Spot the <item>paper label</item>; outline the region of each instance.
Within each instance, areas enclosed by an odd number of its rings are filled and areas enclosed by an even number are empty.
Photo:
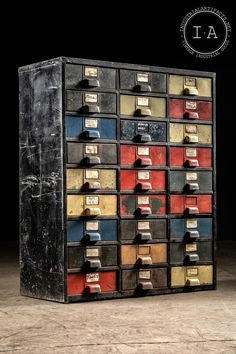
[[[137,131],[140,132],[148,132],[149,130],[149,124],[147,123],[142,123],[138,122],[137,127]]]
[[[195,110],[197,109],[197,102],[193,101],[186,101],[185,103],[185,107],[188,111],[188,109]]]
[[[87,119],[86,117],[85,122],[85,127],[88,128],[97,128],[98,126],[98,120],[96,119]]]
[[[99,249],[97,248],[87,248],[86,251],[86,257],[98,257],[99,255]]]
[[[137,73],[137,82],[141,82],[148,83],[149,81],[149,74],[147,73]]]
[[[141,255],[149,255],[150,253],[151,247],[149,246],[139,246],[138,249],[138,254]]]
[[[85,67],[84,71],[85,75],[85,76],[90,77],[97,77],[98,75],[98,69],[93,67]]]
[[[138,180],[149,180],[150,178],[150,172],[148,171],[138,171]]]
[[[148,230],[150,229],[150,225],[149,221],[138,221],[138,230]]]
[[[196,134],[197,132],[197,126],[195,125],[186,125],[185,128],[186,133],[192,133]]]
[[[98,221],[90,221],[86,222],[86,230],[89,231],[96,231],[100,228],[99,227]]]
[[[96,145],[90,145],[86,144],[85,149],[85,153],[87,154],[91,154],[92,156],[92,154],[96,155],[98,152],[98,146]]]
[[[86,282],[98,282],[99,280],[99,273],[88,273],[90,274],[86,274]]]
[[[193,77],[185,77],[185,85],[187,86],[196,87],[197,85],[197,79]]]
[[[147,196],[138,196],[138,205],[144,205],[149,204],[149,197]]]
[[[149,156],[149,147],[144,147],[138,146],[138,155],[141,156]]]
[[[86,196],[86,205],[98,205],[99,203],[99,197],[97,196]]]
[[[198,269],[196,268],[188,268],[187,271],[187,276],[194,276],[198,275]]]
[[[197,155],[197,150],[192,148],[186,148],[186,157],[196,157]]]
[[[143,106],[148,107],[149,105],[149,98],[147,97],[138,97],[137,100],[137,106]]]
[[[195,172],[187,172],[186,175],[186,180],[189,181],[196,181],[197,179],[197,173]]]
[[[139,273],[139,279],[151,279],[151,271],[149,270],[140,270]]]
[[[86,170],[85,173],[85,179],[98,179],[99,177],[99,171],[97,170]]]
[[[186,227],[189,228],[197,228],[198,224],[197,225],[197,220],[188,219],[187,221],[186,219]]]
[[[189,243],[191,244],[186,244],[186,252],[192,252],[197,251],[197,243]]]
[[[84,99],[86,103],[97,103],[98,101],[98,95],[96,94],[85,93],[85,97]]]

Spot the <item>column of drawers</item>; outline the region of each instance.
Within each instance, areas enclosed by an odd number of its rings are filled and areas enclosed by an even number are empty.
[[[117,77],[117,69],[104,68],[82,65],[67,65],[65,77],[66,93],[66,116],[67,162],[67,211],[68,219],[67,224],[68,296],[82,296],[86,298],[96,297],[101,295],[118,291],[118,236],[117,232],[118,224],[118,192],[118,181],[117,110],[117,93],[116,89]]]
[[[170,138],[169,157],[170,166],[169,177],[170,207],[169,233],[170,237],[169,262],[171,266],[171,277],[170,284],[171,288],[211,285],[213,281],[213,263],[212,222],[213,180],[212,163],[213,159],[212,148],[212,124],[213,120],[212,89],[212,82],[211,78],[175,75],[169,75],[169,134]]]

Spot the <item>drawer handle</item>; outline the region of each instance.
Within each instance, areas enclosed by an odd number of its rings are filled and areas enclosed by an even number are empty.
[[[89,79],[87,78],[81,81],[81,86],[86,87],[100,87],[100,83],[98,79]]]
[[[189,240],[187,239],[192,240],[199,239],[200,237],[199,232],[196,230],[188,230],[185,235],[186,239]]]
[[[152,213],[151,210],[151,208],[149,207],[140,207],[138,208],[137,209],[137,213],[142,216],[149,215]]]
[[[90,268],[101,268],[101,261],[98,259],[91,259],[86,261],[86,266],[88,266]]]
[[[186,213],[190,215],[192,215],[199,214],[199,210],[198,207],[186,207],[185,210]]]
[[[198,167],[199,165],[199,161],[196,159],[187,159],[186,161],[185,159],[184,166],[187,167]]]
[[[192,144],[197,143],[199,142],[198,136],[196,135],[186,135],[184,139],[184,142],[187,143],[194,143]]]
[[[188,87],[190,88],[185,88],[184,90],[184,94],[187,95],[198,95],[198,89],[195,87]]]
[[[199,189],[199,184],[197,183],[188,183],[186,184],[184,189],[186,189],[188,191],[192,191],[192,192],[200,190]]]
[[[142,241],[147,241],[152,240],[152,236],[150,232],[138,232],[137,237]]]
[[[147,84],[138,84],[134,86],[133,91],[138,92],[151,92],[151,86]]]
[[[151,158],[139,158],[136,160],[136,164],[140,166],[150,166],[152,165],[152,161]]]
[[[152,188],[152,186],[150,182],[139,182],[138,184],[137,182],[136,189],[139,190],[151,190]]]
[[[151,110],[150,108],[138,108],[137,110],[136,108],[135,115],[136,116],[150,116],[152,115]]]
[[[86,139],[99,139],[100,137],[100,132],[96,130],[91,130],[87,129],[89,130],[84,131],[84,135]]]
[[[143,290],[149,290],[153,289],[153,285],[151,281],[141,281],[140,283],[139,281],[138,287],[142,289]]]
[[[92,293],[101,293],[101,288],[99,284],[89,284],[91,285],[87,285],[85,289],[87,291],[85,292]]]
[[[100,208],[86,208],[84,212],[86,216],[96,216],[101,215],[101,213]]]
[[[194,253],[188,253],[190,254],[186,254],[184,261],[187,263],[195,263],[199,261],[199,257],[198,254]]]
[[[90,232],[92,233],[86,233],[85,238],[87,241],[94,242],[101,241],[101,237],[100,233],[96,233]]]
[[[188,278],[187,276],[186,281],[186,286],[199,286],[200,284],[200,282],[198,278]]]
[[[81,112],[84,113],[100,113],[100,107],[96,105],[85,105],[81,108]]]
[[[135,138],[135,140],[138,140],[140,142],[151,142],[152,140],[150,134],[137,134]]]
[[[96,181],[92,182],[86,182],[84,185],[84,189],[94,190],[98,189],[102,189],[101,188],[100,182]]]
[[[184,118],[189,119],[196,120],[194,119],[199,119],[199,115],[198,112],[194,112],[186,111],[183,116],[184,116]]]
[[[92,165],[101,164],[101,160],[100,157],[96,156],[86,156],[84,160],[85,164],[90,165]]]
[[[152,258],[149,256],[140,256],[138,259],[138,263],[142,264],[143,265],[151,265],[152,263]]]

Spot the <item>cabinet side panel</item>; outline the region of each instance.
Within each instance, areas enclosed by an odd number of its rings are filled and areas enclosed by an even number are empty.
[[[53,62],[45,63],[40,67],[30,67],[26,70],[19,70],[19,78],[20,142],[20,261],[21,283],[21,294],[39,298],[64,302],[65,298],[64,265],[64,215],[63,210],[64,206],[63,189],[63,137],[62,114],[62,64],[58,59]]]

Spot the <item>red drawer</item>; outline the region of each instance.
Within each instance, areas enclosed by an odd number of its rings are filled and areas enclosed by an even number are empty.
[[[120,213],[122,216],[129,215],[141,216],[158,215],[162,215],[166,214],[166,196],[164,195],[121,195],[120,198]]]
[[[208,213],[212,213],[212,196],[210,195],[185,196],[179,195],[171,195],[170,198],[170,213],[175,214],[181,214],[185,213],[191,215],[191,214],[196,215],[194,214]]]
[[[212,120],[212,102],[200,101],[196,101],[176,99],[170,99],[169,108],[169,118],[184,119],[182,118],[187,119],[193,120],[197,119],[204,120]]]
[[[165,171],[155,171],[151,170],[151,171],[144,169],[146,170],[121,170],[120,173],[120,189],[123,190],[137,190],[141,191],[150,190],[165,190]]]
[[[107,271],[105,272],[88,273],[70,274],[68,276],[68,295],[77,295],[87,293],[85,294],[94,293],[98,293],[117,291],[117,275],[115,271]]]
[[[120,163],[121,165],[132,166],[142,167],[149,166],[166,166],[166,147],[154,146],[149,146],[143,145],[145,146],[129,145],[121,145],[120,148]]]
[[[170,166],[177,167],[212,167],[212,149],[210,148],[206,148],[174,147],[170,147]]]

